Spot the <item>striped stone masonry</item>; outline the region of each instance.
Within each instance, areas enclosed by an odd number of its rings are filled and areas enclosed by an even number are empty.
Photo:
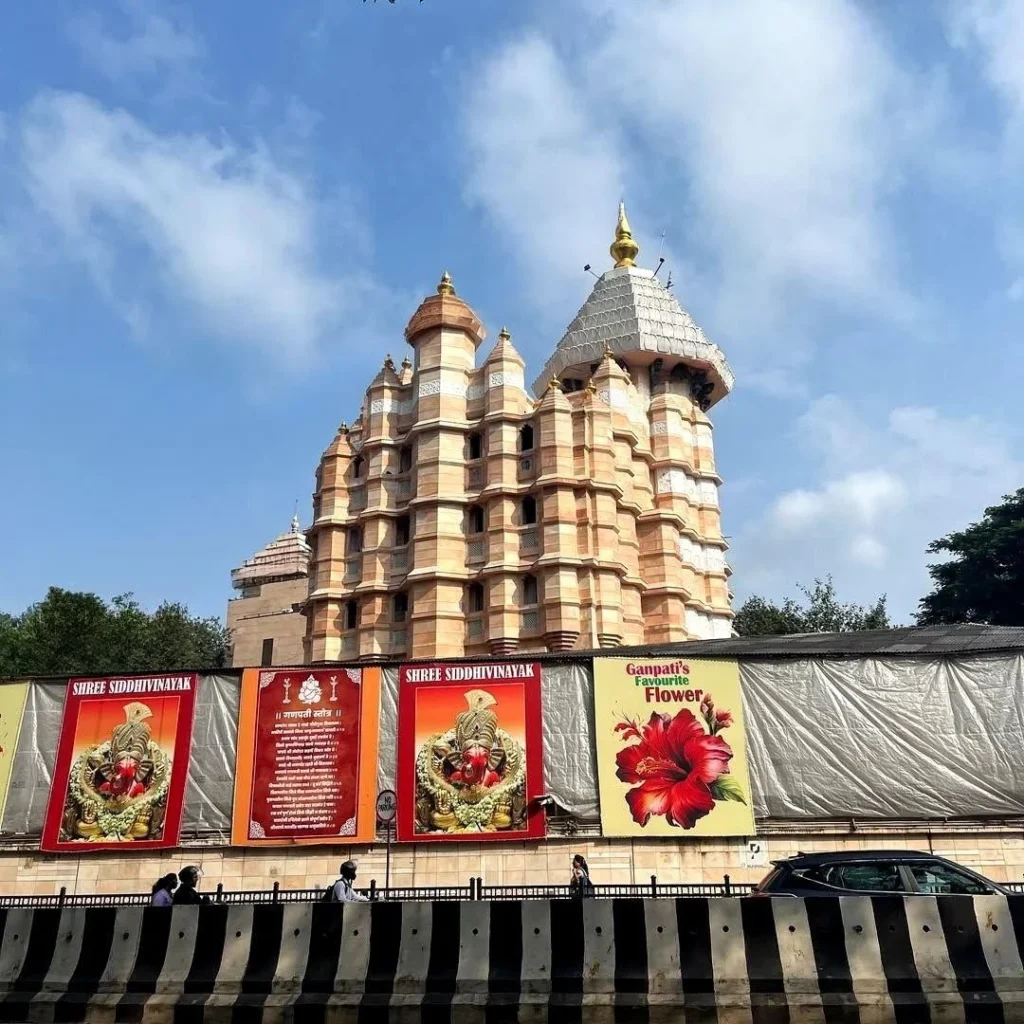
[[[243,1022],[494,1021],[745,1021],[1016,1021],[1024,1019],[1024,897],[856,897],[574,901],[220,905],[168,909],[100,907],[2,911],[0,959],[0,1021]]]

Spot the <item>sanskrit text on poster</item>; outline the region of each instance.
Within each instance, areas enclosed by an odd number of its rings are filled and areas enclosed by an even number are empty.
[[[355,838],[373,827],[372,814],[364,814],[367,799],[372,800],[375,778],[378,669],[295,669],[265,670],[245,673],[241,703],[233,837],[236,843],[327,841],[337,837]]]

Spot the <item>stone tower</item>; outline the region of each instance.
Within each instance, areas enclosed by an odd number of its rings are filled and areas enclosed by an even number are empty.
[[[486,333],[476,313],[457,295],[448,273],[414,313],[404,333],[413,353],[397,370],[389,355],[369,386],[360,415],[350,429],[343,423],[316,471],[305,654],[310,661],[500,655],[518,651],[603,647],[729,636],[732,620],[709,409],[732,388],[733,376],[722,355],[651,271],[634,266],[639,250],[621,205],[611,252],[615,266],[601,277],[534,384],[535,399],[525,390],[524,363],[505,328],[479,366],[477,355]]]
[[[307,596],[310,550],[296,515],[288,532],[279,536],[232,572],[232,586],[239,594],[228,602],[227,625],[231,635],[233,665],[240,666],[295,664],[303,659],[305,622],[300,610]]]

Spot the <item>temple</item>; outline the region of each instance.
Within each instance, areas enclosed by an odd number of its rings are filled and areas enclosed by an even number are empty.
[[[293,637],[302,632],[306,662],[500,655],[729,637],[732,618],[709,409],[732,389],[733,376],[721,351],[705,335],[654,272],[636,266],[639,249],[621,203],[611,252],[612,260],[528,392],[524,361],[504,327],[488,351],[484,326],[445,271],[435,292],[415,310],[404,333],[410,350],[398,365],[388,354],[351,426],[342,423],[317,468],[306,604],[288,622]]]

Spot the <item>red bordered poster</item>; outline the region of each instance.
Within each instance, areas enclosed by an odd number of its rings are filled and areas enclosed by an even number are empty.
[[[197,682],[197,674],[136,677],[72,679],[68,684],[59,743],[40,849],[51,852],[169,848],[178,844],[189,759]]]
[[[401,841],[467,841],[544,838],[545,816],[537,800],[543,793],[540,663],[488,662],[477,664],[404,665],[400,669],[399,690],[397,838]]]

